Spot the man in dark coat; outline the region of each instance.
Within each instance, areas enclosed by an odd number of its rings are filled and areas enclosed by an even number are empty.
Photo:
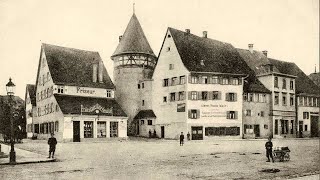
[[[181,132],[180,139],[180,146],[183,146],[184,141],[184,137],[183,132]]]
[[[55,138],[53,133],[52,132],[51,136],[48,141],[49,147],[49,157],[47,158],[51,158],[51,152],[52,154],[52,158],[54,158],[55,151],[57,142],[56,138]]]
[[[268,143],[267,141],[265,145],[266,151],[266,157],[268,158],[267,162],[270,162],[270,158],[268,157],[271,157],[272,161],[273,162],[274,162],[273,155],[272,156],[272,151],[273,145],[271,141],[271,138],[268,138]]]

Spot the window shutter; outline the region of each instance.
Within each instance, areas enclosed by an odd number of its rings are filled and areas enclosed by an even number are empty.
[[[188,110],[188,118],[191,119],[191,110]]]
[[[235,111],[235,119],[238,119],[238,111]]]
[[[191,75],[188,75],[188,82],[191,83],[192,81]]]
[[[208,76],[208,84],[212,84],[212,76]]]
[[[201,110],[197,109],[197,119],[201,118],[200,117],[200,111]]]
[[[66,86],[64,86],[64,94],[68,94],[68,87]]]
[[[181,100],[178,98],[180,98],[179,96],[179,92],[178,92],[176,93],[175,94],[175,100],[177,101]]]
[[[242,85],[242,78],[239,78],[238,83],[240,85]]]
[[[225,96],[225,100],[228,101],[229,101],[229,93],[226,93]]]
[[[229,119],[229,111],[227,111],[227,119]]]
[[[198,94],[196,95],[198,95],[197,100],[202,100],[202,92],[200,91],[196,93]]]
[[[191,100],[192,99],[192,95],[191,91],[188,91],[188,100]]]
[[[234,93],[234,101],[237,101],[237,93]]]
[[[172,80],[171,82],[171,78],[169,78],[168,81],[168,86],[171,86]]]
[[[202,84],[202,76],[199,76],[198,79],[198,83],[201,84]]]
[[[213,92],[212,91],[208,91],[208,100],[212,100],[213,98]]]
[[[221,95],[222,96],[221,92],[219,90],[218,95],[218,99],[221,100],[222,99]]]

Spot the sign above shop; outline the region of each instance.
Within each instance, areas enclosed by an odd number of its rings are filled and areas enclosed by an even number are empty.
[[[77,87],[77,93],[84,94],[95,94],[95,90],[85,88],[81,87]]]

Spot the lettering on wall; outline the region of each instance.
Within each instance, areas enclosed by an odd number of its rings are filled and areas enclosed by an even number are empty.
[[[84,94],[95,94],[95,90],[92,90],[81,87],[77,87],[77,93]]]
[[[201,115],[200,116],[205,118],[220,117],[226,117],[226,112],[225,108],[228,106],[224,104],[202,104],[201,107],[201,112],[200,110]]]

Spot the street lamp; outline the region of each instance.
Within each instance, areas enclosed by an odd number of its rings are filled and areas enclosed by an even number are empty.
[[[13,83],[11,78],[9,78],[9,82],[6,84],[6,88],[7,94],[9,97],[9,105],[10,111],[9,115],[11,126],[11,133],[10,142],[11,146],[10,157],[10,164],[16,164],[16,154],[14,148],[14,129],[12,113],[12,107],[11,107],[13,104],[13,98],[15,90],[15,84]]]

